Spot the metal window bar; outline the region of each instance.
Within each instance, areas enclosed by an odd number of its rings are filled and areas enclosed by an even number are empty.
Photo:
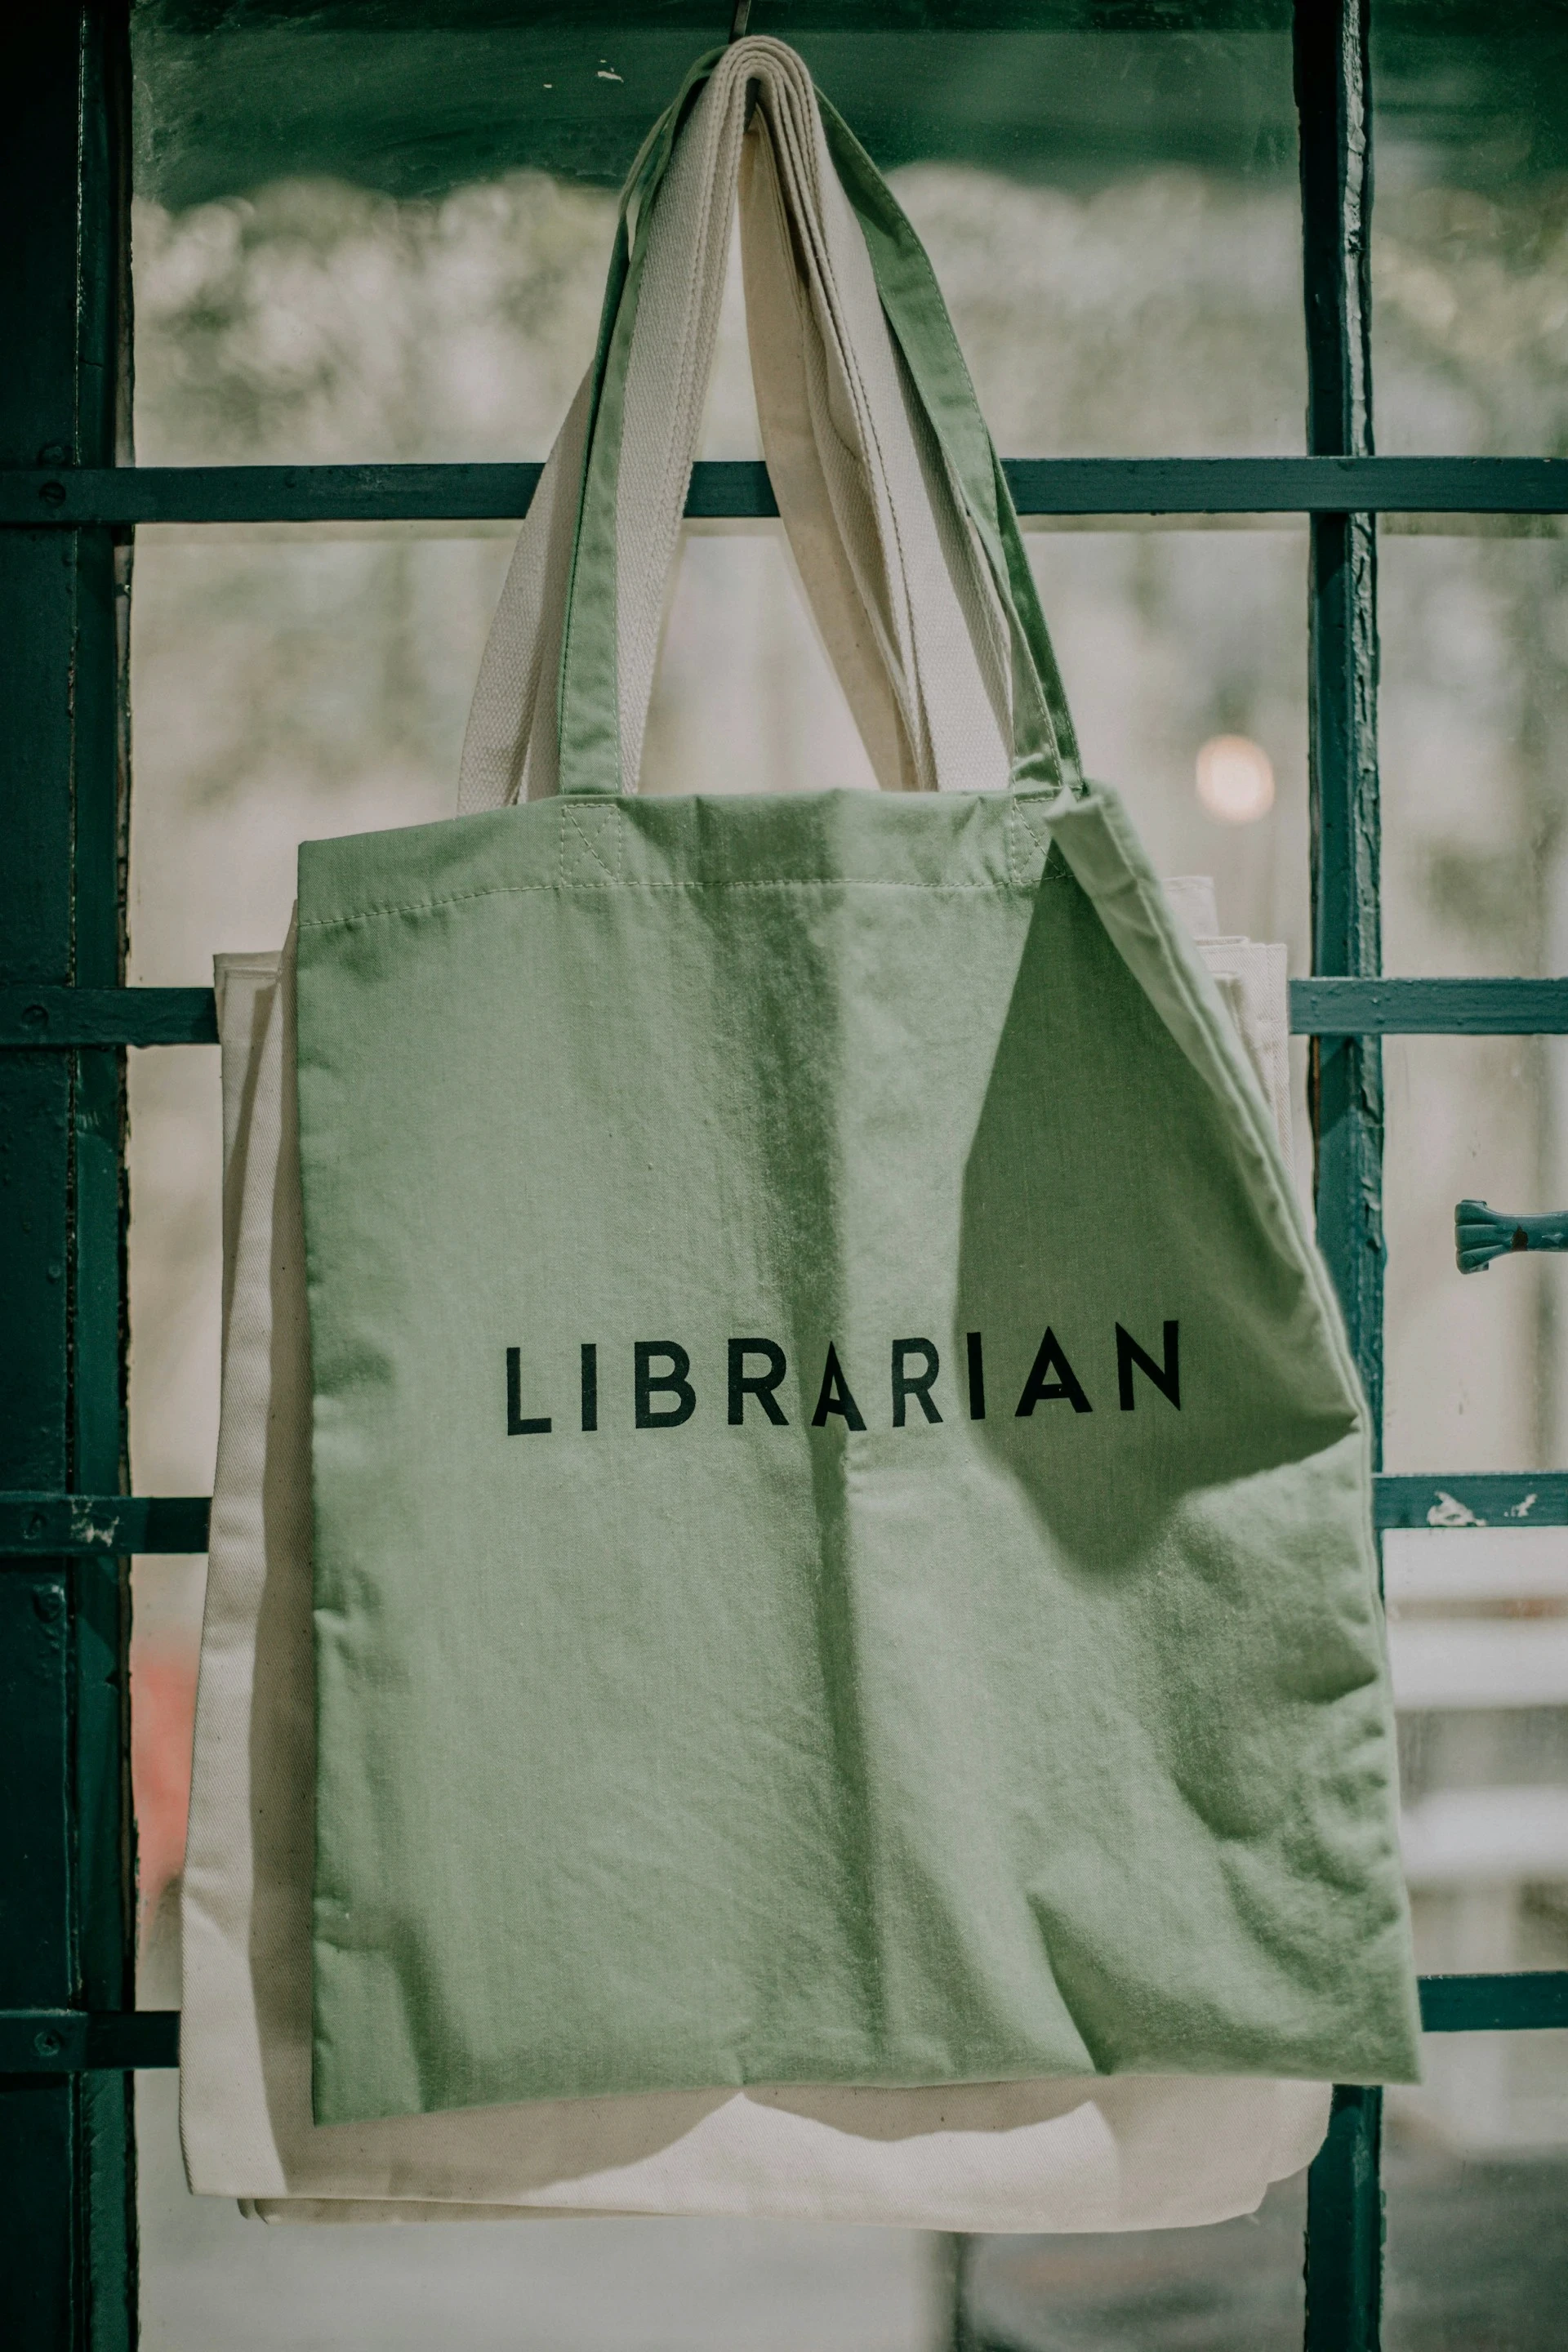
[[[40,2352],[128,2352],[136,2336],[131,2068],[177,2063],[178,2017],[131,2009],[133,1843],[129,1801],[126,1554],[205,1549],[206,1498],[129,1496],[124,1474],[123,1049],[215,1041],[210,990],[124,988],[125,623],[130,536],[138,522],[506,519],[524,512],[541,469],[521,465],[134,468],[125,448],[127,0],[68,0],[29,16],[13,39],[9,134],[0,151],[16,236],[0,252],[0,312],[19,362],[0,374],[0,607],[17,699],[0,788],[0,1080],[6,1181],[0,1192],[0,1769],[10,1798],[0,1822],[0,2214],[18,2257],[0,2265],[5,2339]],[[1309,368],[1309,456],[1296,458],[1010,460],[1006,470],[1025,514],[1306,512],[1311,519],[1310,673],[1314,977],[1292,982],[1292,1028],[1311,1037],[1319,1229],[1376,1415],[1383,1364],[1380,1036],[1390,1033],[1568,1034],[1568,980],[1388,980],[1379,976],[1374,514],[1392,511],[1568,512],[1568,460],[1376,457],[1373,453],[1367,233],[1372,184],[1367,0],[1297,0],[1294,29]],[[1337,2091],[1330,2137],[1309,2178],[1307,2352],[1374,2352],[1381,2296],[1380,2094],[1354,2086]],[[1377,1476],[1379,1528],[1568,1523],[1568,1471],[1526,1475]],[[1568,2023],[1568,1972],[1423,1979],[1427,2031],[1529,2030]],[[763,466],[710,463],[695,468],[688,513],[764,517],[776,511]]]
[[[0,2003],[103,2013],[131,2006],[133,1914],[125,1680],[129,1568],[114,1557],[62,1554],[17,1562],[0,1583]],[[0,245],[0,462],[18,467],[112,467],[123,451],[128,82],[123,0],[62,0],[10,19],[0,159],[8,235]],[[0,568],[0,625],[10,702],[0,775],[0,978],[11,983],[113,988],[122,978],[123,633],[125,552],[108,526],[69,532],[7,531]],[[124,1483],[123,1064],[121,1056],[0,1054],[0,1475],[7,1485],[115,1493]],[[134,2342],[134,2177],[130,2078],[121,2072],[55,2072],[0,2077],[0,2341],[113,2352]]]
[[[1302,457],[1146,458],[1011,458],[1003,461],[1016,508],[1024,518],[1188,514],[1342,514],[1350,501],[1362,512],[1546,514],[1568,512],[1568,459],[1320,455]],[[543,468],[538,462],[515,462],[88,468],[0,467],[0,525],[59,530],[159,524],[516,520],[525,513]],[[778,513],[765,464],[755,460],[698,461],[685,507],[689,519],[771,519]]]
[[[1372,175],[1369,0],[1297,0],[1292,29],[1300,152],[1308,378],[1307,440],[1311,455],[1363,460],[1373,456],[1370,243]],[[1314,513],[1310,520],[1309,703],[1312,924],[1315,971],[1360,979],[1380,971],[1379,785],[1376,742],[1375,518],[1368,512]],[[1318,1238],[1337,1287],[1371,1413],[1373,1470],[1381,1469],[1384,1351],[1383,1124],[1381,1041],[1375,1034],[1312,1040],[1310,1083],[1315,1139]],[[1305,2352],[1367,2352],[1379,2342],[1382,2292],[1381,2089],[1354,2084],[1334,2088],[1329,2137],[1309,2170],[1305,2262]]]

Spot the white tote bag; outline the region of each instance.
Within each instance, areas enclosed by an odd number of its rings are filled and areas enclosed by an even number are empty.
[[[226,959],[219,970],[226,1168],[224,1389],[184,1894],[184,2137],[192,2187],[251,2200],[269,2218],[422,2217],[434,2212],[638,2212],[861,2221],[966,2231],[1124,2229],[1209,2221],[1254,2209],[1268,2183],[1309,2161],[1327,2123],[1327,2090],[1297,2083],[1128,2077],[907,2090],[760,2089],[531,2104],[317,2129],[310,2117],[310,1905],[313,1786],[308,1361],[293,1095],[291,960]],[[982,567],[912,425],[858,231],[787,101],[800,62],[773,42],[742,43],[728,70],[772,75],[782,152],[749,140],[744,230],[750,326],[767,454],[802,576],[884,788],[955,788],[1003,780],[1007,651]],[[736,158],[690,140],[661,205],[632,360],[673,396],[627,404],[645,423],[622,462],[622,757],[636,774],[659,633],[658,587],[679,520],[717,313]],[[554,789],[554,677],[586,411],[581,395],[568,418],[522,534],[479,678],[464,759],[462,806],[474,809]],[[1226,941],[1243,1034],[1284,1036],[1256,950]],[[781,231],[781,174],[813,233],[796,244]],[[936,517],[919,543],[890,528],[893,505]],[[910,467],[926,483],[926,502],[907,495]],[[1264,1091],[1283,1099],[1281,1068]]]

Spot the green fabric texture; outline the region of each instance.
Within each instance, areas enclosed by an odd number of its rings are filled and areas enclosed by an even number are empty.
[[[928,2084],[1124,2070],[1413,2081],[1420,2031],[1396,1832],[1394,1748],[1371,1522],[1367,1419],[1326,1275],[1305,1231],[1268,1115],[1220,1003],[1109,791],[635,801],[614,792],[614,397],[601,401],[587,461],[562,722],[563,799],[300,850],[299,1098],[312,1356],[318,1723],[314,2098],[321,2123],[500,2101],[768,2082]],[[996,545],[999,590],[1041,714],[1061,700],[1038,613],[1013,591],[1012,515],[937,295],[866,161],[829,127],[900,345],[977,533]],[[599,366],[611,382],[637,278],[636,236],[615,268]],[[1066,720],[1047,725],[1049,766],[1077,782]]]
[[[1336,1318],[1256,1095],[1209,982],[1180,944],[1115,802],[994,798],[556,803],[300,851],[300,1061],[314,1376],[320,1750],[315,1968],[321,2121],[523,2097],[784,2080],[905,2083],[1131,2069],[1411,2080],[1418,2024],[1394,1831],[1394,1746],[1376,1595],[1365,1424]],[[751,1391],[729,1421],[729,1343],[762,1339],[784,1352],[775,1424]],[[683,1349],[687,1389],[649,1390],[659,1425],[636,1426],[637,1343]],[[894,1426],[893,1343],[930,1341],[936,1377]],[[1118,1323],[1164,1372],[1173,1321],[1179,1405],[1118,1350]],[[507,1350],[519,1349],[518,1416],[552,1428],[508,1435]],[[597,1428],[583,1429],[583,1345],[595,1349]],[[975,1419],[968,1334],[980,1332],[985,1418]],[[1019,1415],[1047,1328],[1060,1349]],[[843,1372],[817,1427],[830,1344]]]

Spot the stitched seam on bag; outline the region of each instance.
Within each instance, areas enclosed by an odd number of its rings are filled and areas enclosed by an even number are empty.
[[[1043,879],[1051,847],[1051,838],[1047,823],[1044,837],[1031,824],[1022,804],[1016,800],[1008,813],[1006,842],[1010,877],[1015,887],[1020,889],[1031,887],[1037,880]],[[1020,869],[1017,860],[1017,835],[1019,831],[1025,834],[1041,859],[1041,869],[1038,875],[1026,875]]]
[[[628,890],[683,892],[761,890],[879,889],[952,895],[1009,890],[1016,887],[1009,877],[958,883],[906,882],[863,877],[785,878],[752,880],[720,877],[702,881],[628,880],[623,877],[614,887]],[[492,898],[529,895],[567,889],[597,889],[610,886],[542,880],[538,882],[504,885],[430,900],[378,905],[325,917],[300,919],[300,931],[329,930],[379,917],[423,914]],[[1045,880],[1067,879],[1066,869],[1043,875]]]
[[[605,830],[603,818],[584,819],[583,813],[563,806],[559,844],[559,868],[561,884],[570,887],[605,887],[618,885],[624,849],[624,835],[616,812],[612,816],[616,858],[614,866],[605,857],[592,836],[594,830]],[[569,829],[575,836],[579,847],[587,851],[605,877],[603,885],[579,873],[569,876],[566,870],[566,846]]]

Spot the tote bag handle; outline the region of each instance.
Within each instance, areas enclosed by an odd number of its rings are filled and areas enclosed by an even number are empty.
[[[601,793],[634,785],[657,654],[664,583],[673,560],[712,353],[740,157],[748,322],[764,446],[800,572],[882,784],[924,788],[1079,781],[1072,730],[1012,508],[930,267],[910,228],[868,161],[830,109],[826,134],[805,64],[782,44],[760,39],[701,59],[644,145],[624,194],[595,361],[562,429],[520,537],[476,689],[464,752],[460,811],[566,789]],[[760,97],[759,118],[745,135],[749,88]]]
[[[1013,715],[1007,626],[979,548],[883,311],[864,236],[829,162],[817,123],[812,147],[786,150],[787,117],[773,134],[759,107],[742,147],[741,214],[747,323],[763,448],[800,579],[881,785],[892,789],[1000,789],[1012,772]],[[814,250],[794,226],[804,211],[817,223]],[[785,180],[806,181],[810,203],[789,199]]]
[[[840,126],[838,158],[827,155],[816,94],[803,62],[780,43],[757,38],[700,60],[645,148],[627,191],[637,219],[628,242],[625,223],[608,291],[596,369],[599,377],[568,603],[560,700],[561,790],[570,793],[614,793],[623,789],[615,614],[617,491],[636,320],[647,267],[650,228],[668,208],[684,167],[696,171],[691,282],[706,285],[727,235],[745,111],[752,88],[768,126],[804,266],[816,269],[816,309],[826,337],[837,336],[846,384],[861,383],[849,316],[834,306],[826,228],[832,219],[831,189],[842,163],[851,173],[850,193],[869,211],[884,263],[879,289],[911,381],[990,569],[1013,648],[1011,782],[1058,786],[1078,780],[1071,730],[1009,500],[933,278],[912,231],[864,154]],[[889,516],[883,544],[892,547],[911,503],[906,493],[903,512]],[[871,452],[877,418],[867,416],[861,439]],[[710,348],[694,350],[705,381]],[[888,566],[891,606],[897,606],[895,566]]]

